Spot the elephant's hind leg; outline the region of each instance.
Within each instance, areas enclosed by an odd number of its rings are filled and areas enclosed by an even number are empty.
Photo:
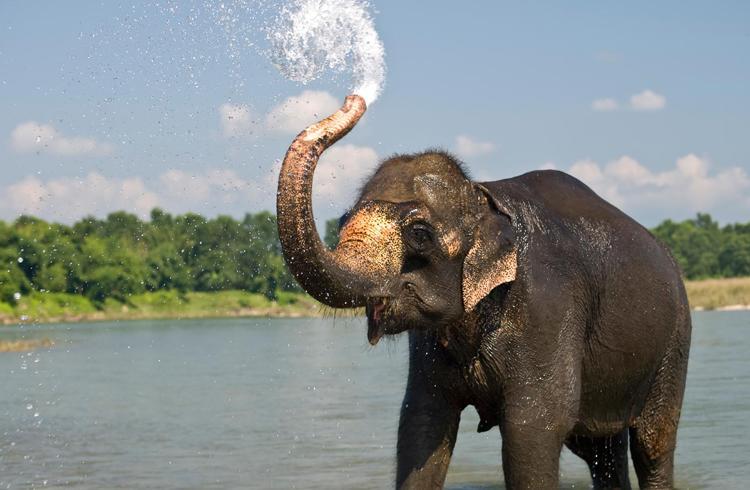
[[[595,489],[630,489],[630,485],[628,473],[628,428],[615,436],[594,438],[582,436],[570,436],[566,442],[566,446],[575,454],[583,459],[589,467]]]
[[[678,396],[670,389],[667,393],[672,392],[672,396],[660,396],[648,399],[642,414],[634,422],[630,429],[630,445],[633,462],[638,478],[640,488],[673,488],[673,465],[677,431],[682,395],[681,389]]]
[[[684,391],[687,367],[690,327],[689,320],[678,330],[673,343],[662,361],[648,395],[642,412],[633,422],[630,428],[630,446],[633,462],[641,488],[673,488],[673,468],[677,431]]]

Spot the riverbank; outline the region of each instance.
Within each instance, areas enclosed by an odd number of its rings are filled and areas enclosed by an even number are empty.
[[[0,324],[39,323],[152,319],[167,319],[226,317],[313,317],[322,315],[322,306],[310,297],[301,293],[280,292],[275,302],[260,294],[238,291],[198,292],[180,293],[176,291],[158,291],[130,296],[126,304],[109,298],[99,308],[86,298],[81,296],[61,293],[36,293],[20,298],[16,305],[12,305],[0,302]]]
[[[686,287],[691,306],[695,310],[746,310],[750,309],[750,277],[744,277],[740,278],[734,278],[712,279],[686,282]]]
[[[243,291],[196,292],[180,293],[176,291],[159,291],[131,296],[126,304],[110,299],[98,308],[85,297],[61,293],[37,293],[23,297],[14,305],[0,302],[0,324],[68,322],[180,318],[238,317],[315,317],[324,314],[324,307],[308,296],[300,293],[280,292],[276,301],[272,301],[262,295]],[[692,309],[697,310],[727,310],[750,309],[750,277],[744,278],[714,279],[685,282]]]

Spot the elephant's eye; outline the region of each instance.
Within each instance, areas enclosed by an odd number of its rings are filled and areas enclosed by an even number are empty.
[[[414,248],[416,250],[421,252],[426,250],[433,244],[433,237],[431,229],[426,224],[420,223],[412,225],[409,231],[409,240]]]

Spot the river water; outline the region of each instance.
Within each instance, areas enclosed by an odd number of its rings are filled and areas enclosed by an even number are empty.
[[[374,349],[367,345],[363,320],[351,319],[290,320],[242,319],[123,322],[0,327],[0,338],[51,338],[56,346],[32,353],[0,353],[0,488],[64,487],[95,488],[391,488],[393,483],[397,420],[406,377],[406,337],[384,342]],[[746,488],[750,468],[750,312],[696,312],[688,384],[678,442],[676,477],[680,488]],[[463,413],[459,437],[447,481],[448,489],[501,488],[500,441],[498,430],[477,434],[477,416],[471,407]],[[583,463],[565,449],[561,464],[561,485],[566,488],[589,488],[590,479]]]

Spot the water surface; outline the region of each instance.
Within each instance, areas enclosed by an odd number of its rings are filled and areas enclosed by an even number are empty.
[[[50,338],[57,343],[51,349],[28,353],[0,353],[0,488],[59,487],[91,488],[391,488],[394,476],[395,443],[399,409],[406,376],[406,337],[369,348],[361,319],[286,320],[228,319],[210,320],[152,321],[0,327],[0,338]],[[750,312],[701,312],[694,314],[694,330],[687,392],[679,434],[676,470],[678,486],[685,488],[744,488],[750,472],[750,355]],[[448,477],[448,489],[501,488],[500,441],[498,430],[477,434],[477,414],[470,408],[463,412],[460,434]],[[584,463],[565,450],[561,461],[561,485],[586,489],[590,484]]]

